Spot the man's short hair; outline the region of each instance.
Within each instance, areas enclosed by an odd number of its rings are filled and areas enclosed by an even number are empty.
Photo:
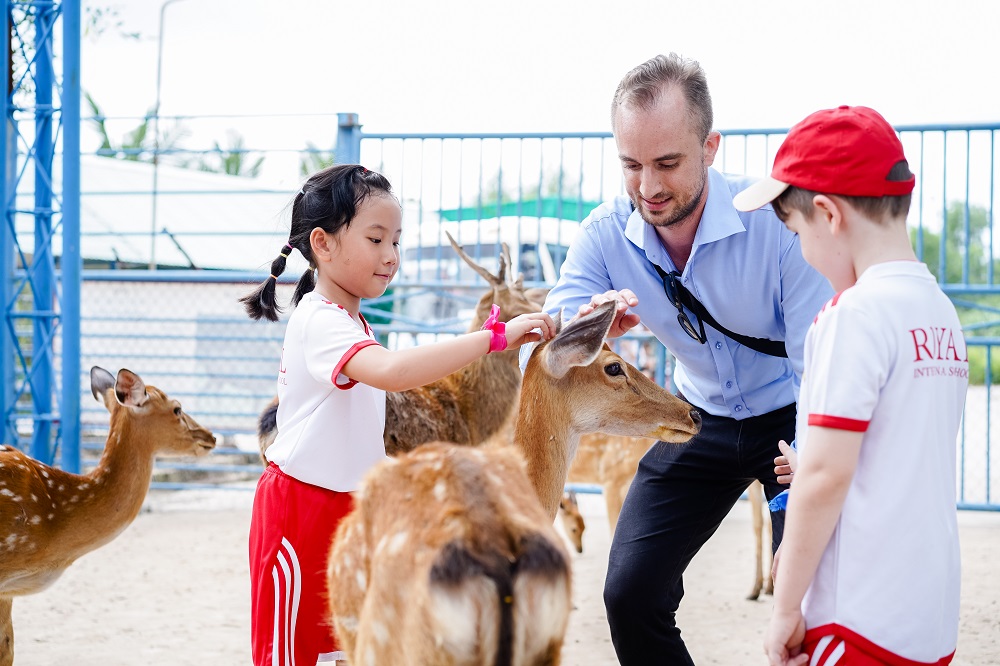
[[[660,54],[634,68],[621,80],[615,93],[611,107],[611,118],[613,128],[618,107],[627,105],[636,107],[642,110],[649,110],[657,103],[667,85],[676,85],[680,87],[687,102],[689,114],[702,141],[709,136],[714,121],[712,103],[705,73],[698,62],[672,52],[667,55]]]

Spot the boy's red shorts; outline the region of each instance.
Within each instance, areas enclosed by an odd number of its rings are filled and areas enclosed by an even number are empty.
[[[254,500],[249,542],[251,586],[251,634],[253,663],[257,666],[305,666],[347,659],[336,644],[329,616],[326,574],[328,554],[335,528],[353,506],[350,493],[340,493],[301,482],[281,472],[275,464],[267,467],[258,483]]]
[[[954,653],[936,662],[917,662],[895,654],[878,646],[851,630],[835,624],[829,624],[806,631],[802,650],[811,656],[809,666],[946,666],[951,663]]]

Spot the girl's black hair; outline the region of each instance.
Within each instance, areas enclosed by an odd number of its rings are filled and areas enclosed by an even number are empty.
[[[310,235],[313,229],[319,227],[331,235],[348,226],[356,215],[359,207],[370,197],[380,195],[392,195],[391,185],[385,177],[360,165],[334,165],[312,175],[292,201],[291,228],[287,244],[280,249],[279,256],[271,263],[271,274],[258,288],[240,299],[251,319],[278,321],[281,311],[276,302],[276,278],[285,271],[286,259],[292,249],[297,249],[310,265],[300,278],[291,301],[294,307],[304,296],[315,288],[314,272],[315,268],[311,252]]]

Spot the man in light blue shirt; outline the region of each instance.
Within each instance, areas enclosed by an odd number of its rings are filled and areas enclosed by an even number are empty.
[[[610,553],[605,599],[615,650],[622,665],[693,664],[673,618],[683,594],[682,573],[754,478],[763,482],[769,500],[782,490],[773,472],[778,440],[792,441],[805,335],[817,312],[832,295],[829,283],[803,260],[797,239],[767,207],[750,213],[736,212],[731,197],[750,184],[750,179],[729,177],[711,169],[721,138],[712,128],[712,105],[704,73],[698,63],[672,54],[658,56],[634,69],[621,81],[612,106],[612,124],[628,194],[602,204],[584,221],[543,309],[584,314],[606,300],[618,300],[619,310],[610,335],[621,335],[641,321],[677,359],[674,380],[680,394],[703,413],[703,430],[686,445],[658,442],[642,460],[621,512]],[[783,513],[772,516],[775,549],[780,541]]]

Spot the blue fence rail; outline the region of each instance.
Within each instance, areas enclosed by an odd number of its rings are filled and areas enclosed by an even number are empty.
[[[81,321],[81,409],[87,432],[97,441],[106,416],[87,396],[86,376],[90,366],[128,367],[180,399],[194,416],[237,447],[252,451],[256,415],[272,396],[284,324],[249,322],[236,300],[258,282],[287,237],[287,207],[302,177],[281,182],[193,172],[169,161],[204,152],[175,147],[163,150],[158,177],[156,225],[151,225],[150,151],[135,149],[136,162],[84,154],[81,219],[84,262]],[[364,133],[354,114],[337,114],[337,145],[329,150],[240,150],[247,162],[295,155],[304,164],[319,165],[315,157],[363,163],[389,177],[404,208],[403,266],[387,297],[367,304],[366,315],[391,347],[464,330],[473,304],[486,284],[453,253],[443,232],[452,232],[470,255],[489,269],[495,267],[498,244],[505,241],[528,286],[550,286],[578,225],[595,203],[622,192],[620,165],[610,133]],[[959,506],[1000,510],[992,490],[1000,480],[1000,467],[991,459],[993,378],[1000,368],[992,348],[1000,342],[1000,290],[995,282],[994,213],[997,202],[997,125],[915,125],[897,128],[918,181],[908,222],[915,247],[961,310],[972,355],[973,381],[960,443]],[[765,176],[785,133],[783,129],[725,130],[715,167],[728,172]],[[669,356],[654,339],[638,337],[625,342],[625,350],[662,381],[669,381]],[[281,286],[285,299],[303,266],[291,263]],[[147,266],[154,244],[157,270],[120,270]],[[215,454],[199,464],[216,465]]]

